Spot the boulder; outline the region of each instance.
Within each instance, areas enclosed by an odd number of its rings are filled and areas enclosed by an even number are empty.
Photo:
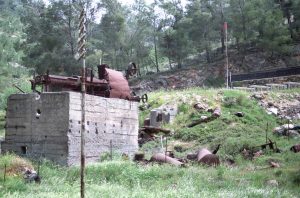
[[[274,187],[278,187],[279,185],[277,180],[269,180],[265,183],[269,186]]]

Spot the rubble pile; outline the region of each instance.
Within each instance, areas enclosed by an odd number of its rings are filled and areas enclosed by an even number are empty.
[[[275,97],[270,95],[270,93],[266,92],[262,92],[258,93],[255,93],[250,97],[258,101],[261,106],[270,114],[276,115],[280,118],[289,119],[300,119],[300,93],[283,93],[279,94]]]

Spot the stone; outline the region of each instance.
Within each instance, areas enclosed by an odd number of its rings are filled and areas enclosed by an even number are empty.
[[[294,127],[294,125],[292,124],[284,124],[284,125],[277,127],[274,128],[273,131],[275,134],[280,135],[286,135],[286,131],[289,130],[293,129]]]
[[[195,105],[194,103],[194,108],[199,111],[205,111],[208,107],[208,105],[203,103],[196,103]]]
[[[270,114],[277,115],[278,115],[278,109],[274,107],[269,107],[271,108],[267,108],[267,109],[268,114],[272,115]]]
[[[261,100],[265,98],[264,94],[260,93],[262,94],[258,93],[255,93],[257,94],[252,94],[254,95],[250,96],[258,100]]]
[[[244,117],[244,113],[242,112],[237,112],[233,114],[236,115],[238,117]]]
[[[274,168],[279,168],[280,167],[279,163],[278,163],[271,161],[270,164],[271,167]]]
[[[279,185],[277,180],[269,180],[265,183],[269,186],[274,187],[278,187]]]
[[[202,120],[204,120],[208,118],[208,116],[203,115],[199,118]]]

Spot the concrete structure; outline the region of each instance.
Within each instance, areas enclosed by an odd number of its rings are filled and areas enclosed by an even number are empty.
[[[176,104],[175,106],[169,105],[165,105],[158,108],[151,110],[150,115],[150,126],[159,127],[160,127],[162,123],[172,123],[174,120],[178,110]]]
[[[269,84],[266,84],[266,86],[270,87],[271,90],[278,90],[287,89],[287,85],[283,84],[278,84],[273,83]]]
[[[29,94],[14,94],[9,97],[6,119],[6,127],[5,140],[2,144],[2,152],[14,152],[17,154],[35,158],[44,157],[54,161],[62,165],[72,165],[79,164],[80,160],[80,146],[81,126],[80,122],[81,118],[81,94],[74,92],[53,92],[55,93]],[[91,162],[99,160],[102,153],[107,152],[111,149],[116,152],[125,153],[131,155],[138,149],[138,103],[121,99],[97,97],[99,96],[86,95],[86,128],[85,141],[86,161]]]

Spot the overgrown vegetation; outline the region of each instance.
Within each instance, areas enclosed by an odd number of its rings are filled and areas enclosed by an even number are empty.
[[[88,166],[86,172],[86,197],[134,197],[138,198],[143,197],[199,197],[200,194],[203,197],[258,197],[271,196],[290,197],[297,196],[299,192],[296,175],[291,175],[296,173],[296,169],[291,169],[281,168],[277,169],[257,170],[255,164],[264,164],[267,159],[262,159],[250,165],[245,162],[239,162],[237,167],[231,167],[221,166],[217,168],[209,168],[195,165],[185,168],[179,168],[166,165],[162,165],[150,164],[146,166],[141,165],[137,165],[132,162],[120,160],[101,162],[103,163]],[[80,173],[78,167],[67,168],[54,165],[48,161],[44,161],[40,167],[42,179],[42,184],[25,183],[21,177],[8,177],[4,184],[2,176],[0,179],[1,193],[2,197],[79,197],[79,177]],[[284,158],[284,166],[293,163],[291,160],[300,160],[299,155],[295,157],[293,154],[287,154]],[[266,182],[271,179],[276,179],[279,183],[279,187],[266,186]],[[3,167],[4,163],[4,158],[15,158],[11,155],[0,157],[0,166]]]

